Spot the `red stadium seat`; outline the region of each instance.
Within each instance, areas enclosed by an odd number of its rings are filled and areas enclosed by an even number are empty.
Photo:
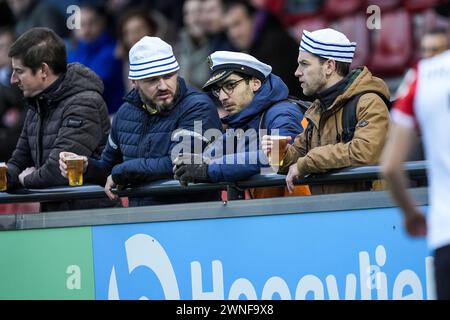
[[[440,0],[403,0],[403,4],[404,8],[410,11],[414,12],[421,11],[427,9],[432,8],[441,2]]]
[[[354,16],[350,16],[346,17],[334,22],[331,27],[343,33],[348,37],[350,41],[357,42],[356,50],[354,58],[352,64],[352,68],[355,67],[367,64],[370,50],[370,38],[369,31],[366,26],[366,16],[361,13]]]
[[[381,23],[382,28],[379,30],[374,30],[373,45],[373,52],[370,67],[373,72],[378,75],[389,76],[401,75],[411,62],[413,50],[412,27],[411,18],[408,12],[402,9],[382,14]]]
[[[355,12],[360,9],[364,2],[359,0],[326,0],[323,7],[323,12],[328,19],[334,19],[349,15]]]
[[[388,10],[391,10],[396,8],[400,6],[400,4],[401,0],[366,0],[366,8],[371,5],[377,5],[383,11],[382,13]]]
[[[303,19],[319,15],[321,11],[323,0],[302,1],[290,0],[285,0],[284,7],[283,21],[286,26],[290,26],[295,24],[299,21]]]
[[[300,20],[296,23],[288,27],[288,31],[291,35],[298,43],[299,44],[302,36],[303,30],[312,31],[325,28],[328,26],[328,22],[323,18],[319,16],[314,17],[306,18]]]
[[[251,3],[256,7],[265,9],[271,12],[276,15],[280,16],[282,15],[286,0],[251,0]]]

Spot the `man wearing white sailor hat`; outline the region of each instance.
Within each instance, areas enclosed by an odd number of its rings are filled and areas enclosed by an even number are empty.
[[[177,84],[177,71],[180,69],[178,63],[173,53],[172,47],[167,43],[157,37],[153,37],[145,36],[140,40],[130,49],[129,56],[130,63],[129,72],[129,78],[138,92],[142,100],[148,108],[153,108],[154,111],[164,111],[170,108],[173,104],[178,87]]]
[[[90,159],[87,164],[86,180],[98,184],[105,184],[105,192],[112,200],[119,197],[111,190],[116,186],[136,185],[155,180],[172,178],[172,151],[177,145],[179,141],[172,138],[173,133],[181,131],[194,132],[194,120],[201,123],[201,131],[197,134],[203,135],[206,130],[222,128],[215,104],[208,95],[187,85],[183,79],[177,75],[179,66],[170,45],[159,38],[145,36],[132,47],[129,53],[130,66],[129,77],[132,81],[135,88],[128,93],[124,102],[114,117],[110,134],[100,160]],[[207,192],[198,195],[160,196],[130,197],[128,203],[132,206],[214,200],[218,199],[218,193]],[[184,145],[193,149],[193,142],[189,146]]]
[[[265,129],[271,134],[277,134],[293,138],[303,130],[301,124],[303,113],[297,104],[287,99],[289,92],[287,87],[280,77],[272,73],[272,67],[248,54],[238,52],[222,51],[215,51],[208,59],[212,74],[202,88],[206,91],[210,91],[219,101],[228,115],[221,120],[230,130],[220,138],[209,148],[210,154],[221,155],[211,160],[210,164],[195,164],[178,162],[174,170],[175,177],[183,184],[187,182],[205,182],[238,181],[249,177],[259,172],[264,165],[255,159],[253,163],[250,159],[259,152],[259,133],[261,129]],[[233,141],[236,137],[232,132],[241,132],[245,131],[244,138]],[[255,146],[255,150],[251,150],[251,146]],[[226,149],[233,145],[232,150]]]
[[[378,163],[389,126],[389,90],[383,80],[373,76],[367,67],[358,67],[350,72],[350,67],[356,48],[356,43],[352,42],[343,34],[333,29],[328,28],[309,32],[304,30],[299,49],[298,66],[295,72],[305,95],[317,97],[305,114],[309,124],[304,132],[297,137],[293,145],[288,146],[279,173],[287,173],[286,182],[289,190],[293,190],[294,186],[293,181],[298,177],[344,167],[370,165]],[[318,186],[311,186],[312,193],[325,193],[367,190],[372,185],[365,183]],[[262,147],[266,153],[270,152],[273,144],[269,135],[262,138]]]

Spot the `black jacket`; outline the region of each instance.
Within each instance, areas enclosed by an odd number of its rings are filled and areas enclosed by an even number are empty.
[[[8,162],[8,189],[19,186],[18,175],[28,167],[36,167],[36,171],[25,177],[24,182],[26,188],[43,188],[68,185],[68,180],[60,175],[59,164],[59,152],[64,151],[72,152],[90,157],[99,157],[105,145],[110,128],[110,122],[106,105],[102,97],[103,85],[99,77],[92,71],[82,64],[69,64],[67,72],[41,94],[27,100],[29,108],[23,129],[15,150],[11,158]],[[69,209],[65,205],[62,209]],[[78,208],[75,204],[72,208]]]

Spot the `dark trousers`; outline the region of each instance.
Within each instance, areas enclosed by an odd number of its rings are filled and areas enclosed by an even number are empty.
[[[449,245],[439,248],[435,252],[434,264],[435,270],[435,275],[437,295],[437,300],[450,300],[450,245]]]

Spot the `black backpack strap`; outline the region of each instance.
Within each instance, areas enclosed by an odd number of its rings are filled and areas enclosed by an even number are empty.
[[[297,99],[294,97],[289,96],[288,98],[274,103],[262,113],[261,114],[259,125],[259,129],[265,129],[264,124],[264,122],[267,109],[268,110],[274,106],[280,103],[285,102],[290,102],[297,105],[301,110],[303,114],[304,114],[311,104],[311,102]]]
[[[378,95],[383,101],[388,109],[390,111],[391,104],[390,100],[380,93],[380,92],[369,90],[360,93],[352,97],[345,105],[343,109],[342,122],[342,129],[343,127],[342,136],[342,142],[346,143],[352,140],[353,138],[357,123],[356,111],[357,105],[361,96],[368,93],[373,93]]]

